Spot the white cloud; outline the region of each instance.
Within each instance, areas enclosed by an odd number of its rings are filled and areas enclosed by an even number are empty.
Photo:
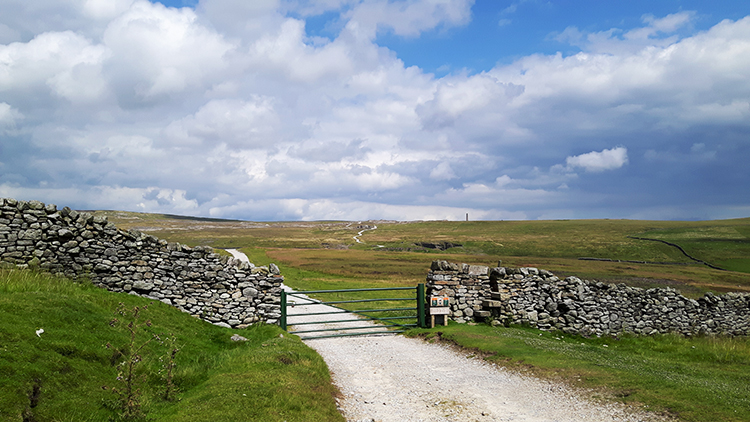
[[[612,54],[633,53],[648,47],[665,47],[676,42],[679,38],[673,34],[682,28],[691,25],[696,17],[696,13],[691,11],[683,11],[658,18],[650,14],[642,16],[642,20],[645,26],[625,31],[617,28],[613,28],[605,31],[590,33],[584,32],[573,26],[568,27],[561,33],[554,36],[556,40],[576,46],[589,53],[608,53]]]
[[[343,16],[351,23],[355,23],[359,31],[369,39],[374,39],[379,29],[387,29],[400,36],[415,37],[426,31],[431,30],[442,25],[447,27],[464,25],[470,21],[473,0],[399,0],[395,1],[381,0],[363,1]]]
[[[103,42],[114,54],[107,64],[110,75],[115,78],[122,94],[129,96],[133,94],[140,100],[149,100],[157,96],[178,93],[190,88],[203,88],[218,80],[227,66],[226,54],[236,47],[215,32],[199,23],[196,15],[190,8],[174,9],[138,1],[127,12],[113,20],[108,26],[103,36]]]
[[[515,220],[527,219],[525,214],[521,212],[507,212],[499,210],[491,210],[433,205],[428,207],[411,205],[387,204],[375,202],[357,201],[340,202],[335,200],[323,199],[317,200],[295,199],[286,199],[277,202],[267,200],[242,202],[231,206],[213,208],[210,215],[217,217],[226,217],[241,214],[253,214],[269,207],[284,210],[280,213],[287,219],[307,221],[326,220],[347,220],[360,221],[378,219],[406,221],[450,220],[451,221],[464,220],[467,212],[472,220],[496,220],[500,219]]]
[[[440,78],[404,64],[396,53],[378,44],[378,31],[406,37],[469,23],[471,1],[407,0],[385,1],[330,0],[326,2],[202,0],[195,10],[168,8],[140,0],[41,3],[9,1],[9,8],[30,19],[0,16],[0,36],[19,36],[18,42],[0,46],[0,150],[3,154],[0,193],[88,208],[113,208],[259,219],[463,219],[468,211],[472,219],[592,216],[592,205],[618,201],[611,186],[620,183],[618,193],[629,189],[615,169],[626,166],[629,155],[657,163],[661,174],[648,173],[658,166],[630,166],[628,175],[662,189],[646,201],[676,200],[663,194],[689,162],[712,168],[717,181],[731,168],[741,168],[748,157],[745,145],[750,126],[750,18],[722,22],[705,31],[689,34],[695,15],[686,11],[663,17],[644,16],[642,28],[586,33],[572,27],[565,35],[579,40],[585,51],[578,54],[528,55],[478,74],[459,73]],[[311,38],[303,17],[323,13],[337,14],[339,32],[330,39]],[[626,217],[637,213],[618,206],[608,217]],[[60,13],[59,23],[46,13]],[[570,151],[592,151],[572,157]]]
[[[281,6],[279,0],[199,0],[196,10],[204,20],[218,31],[233,38],[245,40],[255,39],[266,33],[276,30],[284,18],[278,11]]]
[[[331,11],[343,10],[360,3],[360,0],[317,0],[313,1],[305,0],[282,0],[282,8],[288,11],[292,11],[303,16],[316,16]]]
[[[276,139],[280,122],[278,116],[275,112],[271,98],[255,96],[245,100],[211,100],[200,108],[195,114],[171,123],[165,130],[165,135],[175,144],[184,144],[200,145],[205,142],[205,145],[224,143],[228,144],[234,148],[251,149],[266,146],[273,143]]]
[[[341,78],[351,74],[354,69],[354,65],[348,46],[341,42],[328,43],[322,46],[315,47],[305,44],[304,22],[294,19],[287,19],[281,26],[277,33],[267,34],[252,44],[250,59],[253,65],[268,71],[283,71],[291,80],[305,82],[312,82],[325,76]]]
[[[571,168],[579,167],[591,172],[598,172],[617,169],[622,167],[628,163],[627,149],[623,146],[610,149],[606,149],[600,152],[594,151],[580,155],[567,157],[566,162],[567,166]]]
[[[83,8],[84,14],[89,16],[97,20],[107,20],[115,18],[129,9],[135,0],[83,0]]]
[[[108,53],[105,47],[93,44],[83,37],[70,31],[42,33],[27,43],[13,43],[6,46],[0,45],[0,90],[20,93],[43,90],[75,102],[96,100],[104,93],[106,84],[101,75],[101,66]]]

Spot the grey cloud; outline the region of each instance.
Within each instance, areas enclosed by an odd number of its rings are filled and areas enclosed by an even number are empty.
[[[3,98],[0,104],[0,194],[88,208],[109,208],[255,219],[375,218],[462,218],[467,211],[477,218],[677,217],[724,216],[750,208],[743,193],[750,182],[746,167],[750,129],[748,58],[750,18],[723,22],[706,31],[687,35],[679,31],[686,15],[648,19],[641,28],[607,36],[608,54],[531,55],[481,74],[462,74],[439,78],[404,64],[367,32],[393,14],[392,33],[411,35],[404,25],[414,22],[416,32],[465,23],[468,1],[441,5],[414,0],[415,9],[392,10],[394,3],[331,0],[314,10],[301,3],[250,2],[203,0],[194,12],[123,0],[110,10],[83,10],[66,3],[39,3],[37,11],[21,2],[7,3],[29,18],[44,10],[37,23],[3,16],[0,23],[21,35],[21,43],[0,46],[13,59],[0,64]],[[334,39],[310,43],[302,20],[284,15],[295,7],[297,16],[335,10],[346,24]],[[376,7],[378,13],[364,20],[360,6]],[[620,145],[628,150],[608,162],[605,152],[617,152]],[[60,21],[45,15],[60,11]]]
[[[340,161],[346,158],[360,159],[373,150],[363,145],[365,141],[358,139],[347,143],[337,142],[307,141],[299,145],[295,145],[290,148],[289,155],[307,161],[336,162]]]

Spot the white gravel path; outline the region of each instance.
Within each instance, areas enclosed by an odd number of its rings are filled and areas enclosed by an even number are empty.
[[[347,421],[462,421],[521,421],[525,422],[578,421],[656,421],[664,419],[617,404],[604,404],[591,401],[566,386],[525,376],[488,363],[480,358],[472,358],[446,345],[392,335],[372,335],[368,336],[304,340],[321,355],[329,367],[335,384],[343,394],[338,404]],[[289,309],[289,314],[312,311],[305,300],[297,300],[297,306]],[[304,317],[290,318],[290,322],[300,322]],[[323,305],[315,305],[314,312],[321,312]],[[308,325],[303,329],[312,329],[317,325]]]

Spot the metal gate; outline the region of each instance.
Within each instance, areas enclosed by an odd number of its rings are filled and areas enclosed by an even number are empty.
[[[281,314],[280,325],[286,331],[292,326],[298,328],[290,332],[298,335],[302,334],[301,339],[310,339],[378,334],[393,334],[402,332],[413,327],[425,327],[425,285],[421,283],[414,287],[354,289],[301,291],[282,291],[281,300]],[[347,300],[324,300],[309,298],[309,294],[324,297],[330,294],[344,294],[364,292],[385,292],[388,291],[403,291],[407,297],[387,297]],[[410,302],[411,306],[378,308],[378,302]],[[343,309],[343,304],[352,304],[375,305],[375,308],[351,309]],[[410,296],[407,292],[413,292]]]

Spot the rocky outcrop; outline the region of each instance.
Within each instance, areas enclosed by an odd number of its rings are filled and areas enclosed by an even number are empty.
[[[167,303],[204,320],[222,326],[241,328],[258,321],[276,323],[280,315],[280,294],[283,278],[275,265],[260,267],[214,253],[210,247],[192,247],[168,242],[135,230],[126,231],[118,229],[104,217],[76,211],[66,207],[59,211],[54,204],[44,204],[38,201],[21,201],[0,198],[0,260],[7,265],[38,268],[75,279],[89,279],[95,284],[113,291],[140,295]]]
[[[442,251],[452,248],[457,247],[461,247],[462,244],[444,241],[445,242],[418,242],[414,244],[428,249],[434,249]]]
[[[534,268],[516,268],[477,266],[435,260],[427,277],[427,295],[450,297],[451,317],[456,321],[486,320],[496,324],[526,324],[545,330],[555,330],[584,335],[614,335],[622,333],[649,334],[674,332],[686,335],[707,334],[750,335],[750,295],[734,293],[718,296],[710,293],[696,300],[687,298],[670,288],[644,289],[584,280],[573,277],[560,279],[550,272]]]

